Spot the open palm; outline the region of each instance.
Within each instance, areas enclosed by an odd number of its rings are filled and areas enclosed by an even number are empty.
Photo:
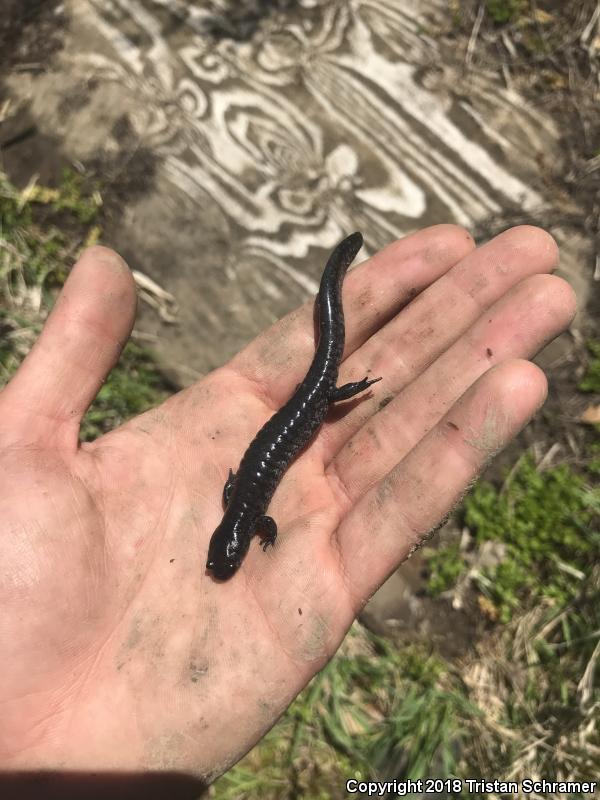
[[[269,507],[281,535],[265,554],[255,542],[238,573],[227,583],[216,582],[205,569],[208,541],[222,514],[221,491],[230,466],[235,469],[252,436],[302,381],[314,350],[311,302],[275,325],[224,366],[170,400],[90,444],[78,445],[79,422],[130,334],[136,294],[129,271],[117,256],[104,248],[89,249],[74,268],[36,346],[0,397],[0,657],[0,767],[13,770],[176,771],[209,780],[224,771],[255,743],[334,652],[366,599],[449,511],[489,458],[515,435],[545,399],[545,375],[527,359],[568,325],[576,304],[568,283],[547,274],[557,263],[554,241],[540,229],[521,227],[505,233],[477,250],[465,230],[447,225],[426,229],[393,244],[349,274],[344,287],[347,340],[339,384],[371,374],[384,377],[365,395],[332,410],[319,434],[288,470]]]

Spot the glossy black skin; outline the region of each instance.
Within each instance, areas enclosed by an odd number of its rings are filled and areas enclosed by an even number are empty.
[[[350,383],[336,389],[339,366],[343,355],[345,336],[344,318],[341,295],[344,275],[363,244],[362,234],[354,233],[342,241],[331,254],[325,267],[316,301],[319,335],[316,351],[310,368],[291,398],[260,430],[245,452],[236,475],[230,472],[223,494],[226,509],[222,521],[211,537],[206,565],[216,579],[227,579],[237,570],[248,550],[253,535],[258,532],[264,540],[263,549],[275,542],[277,531],[275,521],[264,514],[283,474],[298,451],[306,445],[321,425],[330,405],[336,401],[348,399],[363,391],[381,378]]]

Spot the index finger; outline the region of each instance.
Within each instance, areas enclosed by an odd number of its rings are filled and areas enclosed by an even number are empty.
[[[345,358],[351,354],[400,311],[409,302],[476,247],[469,233],[461,226],[442,224],[423,229],[389,245],[348,273],[344,283],[343,294],[346,334]],[[304,376],[313,357],[315,346],[313,315],[314,297],[265,331],[231,360],[226,367],[259,385],[276,406],[284,403]]]

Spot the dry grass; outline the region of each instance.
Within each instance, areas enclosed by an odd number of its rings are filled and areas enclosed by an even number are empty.
[[[524,778],[581,781],[597,778],[600,761],[600,733],[597,724],[600,713],[600,689],[596,678],[600,657],[600,565],[585,582],[577,599],[567,607],[557,612],[545,603],[531,610],[486,642],[477,657],[470,660],[465,669],[465,679],[471,698],[484,713],[473,721],[475,734],[471,749],[463,754],[471,768],[477,763],[481,775],[488,774],[493,764],[495,773],[507,780],[519,781]]]
[[[595,245],[595,280],[600,279],[600,9],[597,0],[573,2],[557,0],[452,0],[445,28],[439,30],[462,55],[465,73],[481,71],[498,73],[508,89],[513,89],[554,117],[562,133],[563,160],[559,164],[540,164],[545,176],[554,186],[553,209],[547,208],[535,215],[512,213],[501,219],[481,223],[480,235],[492,235],[510,225],[531,222],[547,227],[566,224],[590,236]]]

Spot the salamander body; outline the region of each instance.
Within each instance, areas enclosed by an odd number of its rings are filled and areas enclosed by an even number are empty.
[[[273,415],[257,434],[246,451],[235,474],[230,470],[223,492],[225,511],[223,518],[211,537],[206,565],[216,579],[227,579],[237,570],[248,550],[252,537],[258,532],[263,539],[263,549],[275,542],[277,535],[276,522],[265,513],[277,486],[294,456],[308,443],[322,423],[330,405],[338,401],[349,399],[381,379],[363,380],[336,388],[339,367],[344,350],[345,332],[342,298],[342,285],[345,274],[364,242],[360,233],[354,233],[342,241],[331,254],[324,269],[316,302],[318,317],[318,341],[314,357],[306,376],[287,403]]]

